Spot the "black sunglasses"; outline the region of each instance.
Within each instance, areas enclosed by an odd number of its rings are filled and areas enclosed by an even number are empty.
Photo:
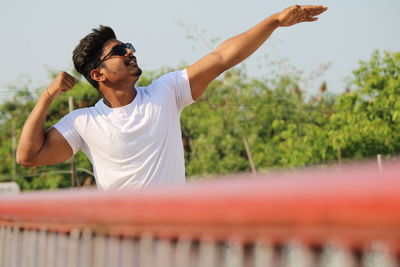
[[[109,56],[112,55],[124,56],[127,54],[126,47],[134,52],[137,52],[131,43],[126,43],[124,44],[119,44],[112,47],[111,51],[102,58],[99,63],[98,63],[92,68],[95,69]]]

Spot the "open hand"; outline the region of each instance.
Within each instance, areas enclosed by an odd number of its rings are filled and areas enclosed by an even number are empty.
[[[66,72],[62,71],[55,78],[51,83],[47,89],[46,89],[48,93],[51,97],[53,99],[55,98],[62,93],[72,89],[76,82],[76,79],[72,76]]]
[[[317,5],[296,5],[287,8],[277,14],[279,22],[280,22],[280,26],[286,27],[291,26],[298,23],[305,22],[310,22],[318,20],[317,16],[321,14],[327,10],[328,8],[323,6]]]

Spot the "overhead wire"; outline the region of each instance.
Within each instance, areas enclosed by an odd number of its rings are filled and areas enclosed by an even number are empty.
[[[195,102],[198,104],[206,104],[212,106],[221,108],[225,106],[230,107],[255,107],[253,108],[262,107],[268,107],[272,109],[276,109],[281,108],[281,104],[288,104],[286,103],[259,103],[253,104],[255,103],[237,102],[227,102],[227,100],[223,100],[223,102],[210,102],[206,100],[199,100]],[[324,107],[330,111],[335,112],[341,112],[345,111],[354,112],[354,110],[381,111],[387,111],[400,110],[400,108],[387,108],[365,107],[352,107],[348,109],[342,109],[344,108],[339,109],[332,106]],[[314,109],[319,108],[314,106],[310,106],[310,103],[302,103],[301,107],[297,103],[293,102],[298,100],[290,98],[284,97],[280,97],[272,96],[270,97],[274,100],[290,101],[288,102],[294,105],[289,107],[292,109],[297,109],[301,110]],[[82,97],[78,98],[74,97],[74,100],[78,101],[83,100],[100,100],[102,97]],[[38,93],[34,91],[9,90],[7,91],[0,91],[0,93],[14,93],[18,92],[23,93]],[[67,98],[67,95],[62,95],[57,98]]]
[[[296,102],[303,99],[298,99],[286,97],[279,97],[272,95],[270,99],[289,102],[290,106],[287,106],[288,103],[262,103],[234,102],[230,102],[225,99],[220,102],[213,102],[205,100],[200,100],[195,103],[199,104],[203,104],[218,108],[230,107],[249,108],[256,108],[265,107],[274,110],[284,111],[285,108],[291,110],[318,111],[318,106],[310,106],[310,104]],[[16,177],[37,177],[46,174],[58,173],[61,174],[69,174],[72,170],[58,170],[56,169],[70,163],[67,162],[63,162],[56,165],[39,167],[37,172],[31,173],[18,173]],[[332,106],[326,106],[323,111],[328,111],[333,113],[338,112],[354,112],[354,109],[368,111],[389,111],[400,110],[400,108],[387,108],[365,107],[351,107],[348,109],[339,109]],[[0,94],[11,93],[22,93],[37,94],[40,92],[28,90],[0,90]],[[100,100],[102,97],[82,97],[78,98],[74,97],[74,101],[89,100]],[[13,177],[9,175],[7,176],[0,176],[0,180],[9,180]],[[296,124],[304,123],[305,121],[300,121],[298,116]],[[69,95],[62,95],[58,97],[67,98]]]

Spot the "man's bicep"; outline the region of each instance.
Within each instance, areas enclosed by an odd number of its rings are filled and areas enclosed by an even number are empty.
[[[226,70],[225,65],[220,55],[214,52],[207,55],[192,65],[187,68],[187,71],[191,89],[192,96],[195,101],[200,97],[211,81],[218,77],[220,74]]]
[[[64,137],[57,129],[53,127],[46,134],[45,142],[42,148],[39,152],[35,158],[34,163],[35,166],[38,166],[56,164],[62,162],[68,159],[73,155],[73,151],[67,140]]]

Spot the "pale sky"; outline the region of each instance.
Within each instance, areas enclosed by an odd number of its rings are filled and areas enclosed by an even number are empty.
[[[210,52],[210,48],[199,41],[194,41],[187,38],[187,31],[179,22],[190,26],[193,30],[196,26],[206,39],[217,37],[222,41],[246,30],[270,15],[294,4],[321,4],[329,7],[328,11],[320,17],[318,22],[306,23],[289,28],[278,29],[266,43],[255,54],[245,61],[248,75],[258,77],[265,75],[271,71],[273,62],[287,58],[288,63],[305,72],[303,78],[322,64],[331,64],[322,77],[306,86],[309,93],[315,93],[321,80],[327,80],[329,91],[342,92],[345,87],[344,79],[351,76],[351,71],[357,67],[359,60],[368,60],[375,49],[383,50],[400,51],[400,37],[398,28],[400,24],[400,0],[354,0],[350,1],[338,0],[303,1],[275,0],[195,0],[146,0],[138,1],[70,0],[66,1],[54,0],[0,0],[0,33],[1,37],[0,50],[1,66],[0,86],[0,100],[11,94],[1,92],[8,89],[10,84],[15,84],[18,79],[25,81],[30,77],[29,88],[48,85],[49,81],[46,69],[68,71],[72,69],[72,52],[79,40],[100,24],[111,26],[121,41],[132,43],[137,50],[138,62],[144,71],[157,69],[163,66],[177,67],[182,62],[189,64]],[[280,72],[286,72],[288,68],[282,68]]]

